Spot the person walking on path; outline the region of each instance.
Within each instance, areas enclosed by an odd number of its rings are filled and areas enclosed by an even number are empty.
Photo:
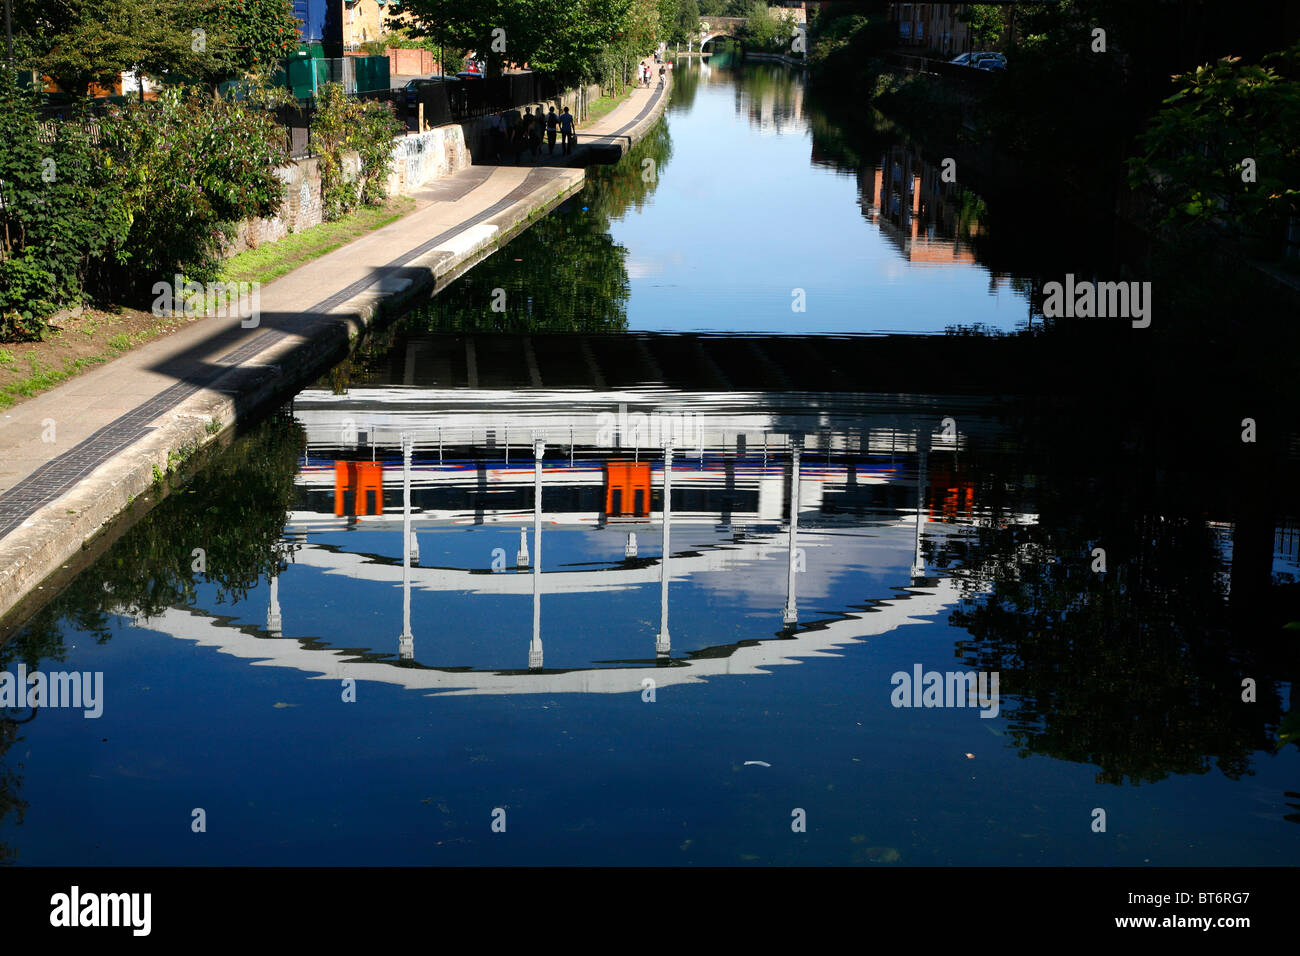
[[[539,104],[535,110],[533,122],[530,132],[530,145],[532,157],[536,162],[540,157],[545,124],[542,108]]]
[[[548,151],[548,155],[554,154],[557,135],[558,123],[558,117],[554,106],[551,106],[545,120],[546,124],[546,132]]]
[[[505,146],[503,150],[503,154],[513,151],[517,154],[519,135],[519,129],[521,121],[521,115],[517,109],[512,109],[505,112],[504,117],[506,129],[505,136]],[[516,154],[516,164],[518,159]]]
[[[503,114],[497,113],[491,117],[489,124],[489,139],[491,154],[496,164],[500,165],[505,150],[506,138],[506,122]]]
[[[665,82],[666,67],[662,64],[659,69],[659,87],[663,87]]]
[[[515,151],[515,163],[519,164],[522,160],[522,156],[531,144],[531,129],[533,122],[533,117],[531,113],[531,108],[526,107],[516,134]]]
[[[567,155],[572,152],[574,137],[574,126],[573,117],[567,105],[566,105],[559,117],[558,121],[562,138],[563,152]]]

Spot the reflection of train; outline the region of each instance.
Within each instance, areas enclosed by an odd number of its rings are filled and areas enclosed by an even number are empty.
[[[515,524],[532,516],[535,471],[533,442],[542,442],[546,522],[593,528],[650,522],[663,510],[664,444],[671,443],[674,522],[742,527],[782,525],[789,520],[794,449],[801,449],[799,512],[818,514],[815,520],[929,508],[932,520],[970,519],[976,507],[975,483],[957,470],[952,455],[967,443],[967,429],[990,427],[972,412],[961,413],[962,427],[929,411],[876,400],[789,403],[783,396],[761,394],[691,395],[660,389],[651,394],[529,391],[490,393],[490,406],[482,394],[460,390],[411,389],[400,387],[355,389],[345,395],[308,391],[297,397],[294,412],[307,431],[307,449],[299,469],[294,524],[300,527],[395,527],[403,510],[405,470],[410,470],[412,520],[416,525]],[[409,463],[402,455],[403,436],[412,442]]]
[[[738,461],[706,455],[703,459],[676,459],[673,468],[673,510],[676,521],[687,524],[772,525],[787,521],[791,479],[789,461]],[[412,461],[412,520],[419,525],[516,523],[530,518],[535,470],[512,463]],[[596,526],[648,523],[662,508],[662,461],[608,460],[545,464],[546,512],[549,523]],[[317,526],[361,522],[380,528],[400,522],[403,505],[403,462],[399,459],[355,461],[343,460],[304,462],[296,481],[301,493],[293,521]],[[800,511],[856,515],[883,508],[914,508],[917,474],[904,462],[813,462],[801,464]],[[977,518],[976,484],[970,475],[943,465],[927,470],[924,506],[929,521],[971,521]]]
[[[435,693],[617,692],[644,679],[691,683],[711,675],[758,673],[942,614],[972,583],[928,572],[926,552],[947,553],[972,520],[978,487],[956,456],[969,434],[933,412],[934,399],[812,402],[730,393],[671,404],[642,399],[628,415],[623,393],[481,393],[393,388],[299,395],[294,411],[308,438],[296,479],[298,499],[286,529],[294,560],[270,583],[266,634],[290,634],[302,614],[282,613],[279,596],[323,576],[350,604],[402,607],[395,668],[387,647],[361,662],[350,647],[344,656],[311,639],[267,642],[192,611],[168,615],[167,632],[236,653],[320,673],[391,682]],[[503,624],[520,641],[509,670],[447,668],[417,663],[417,643],[456,607]],[[659,622],[633,657],[579,652],[572,639],[572,616],[581,601],[585,618],[627,623],[630,604],[606,596],[658,587]],[[701,647],[699,630],[687,624],[686,652],[673,659],[672,602],[693,624],[701,606],[717,601],[732,607],[742,641]],[[442,628],[421,650],[437,659],[452,652]],[[947,400],[967,428],[990,430],[974,412]],[[562,653],[563,667],[546,672],[543,636]],[[520,538],[512,568],[507,560],[516,527]],[[519,599],[531,595],[531,630]],[[386,534],[333,535],[343,527]]]
[[[742,524],[780,524],[789,510],[790,462],[737,459],[707,455],[673,460],[673,509],[675,521]],[[412,460],[412,520],[422,524],[514,523],[531,515],[534,475],[533,463]],[[547,520],[553,522],[586,526],[645,521],[662,509],[662,462],[613,459],[544,462]],[[299,514],[374,521],[399,521],[403,502],[403,460],[348,461],[338,460],[305,460],[298,475]],[[869,497],[879,506],[888,498],[864,493],[870,488],[906,484],[908,501],[915,497],[915,476],[905,479],[905,462],[819,462],[806,460],[801,467],[800,510],[859,513]]]

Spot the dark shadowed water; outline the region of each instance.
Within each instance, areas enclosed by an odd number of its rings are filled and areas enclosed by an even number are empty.
[[[587,189],[211,458],[0,648],[3,667],[102,673],[101,717],[70,708],[12,708],[0,725],[0,851],[19,864],[535,864],[1208,865],[1293,863],[1300,848],[1300,755],[1294,686],[1300,667],[1300,558],[1294,422],[1261,392],[1234,405],[1204,375],[1187,384],[1126,324],[1042,331],[1041,288],[1044,271],[1109,256],[1059,223],[1027,245],[1030,220],[999,212],[885,123],[831,121],[784,69],[680,66],[668,118],[616,168],[591,170]],[[1261,423],[1257,442],[1240,440],[1245,414]]]

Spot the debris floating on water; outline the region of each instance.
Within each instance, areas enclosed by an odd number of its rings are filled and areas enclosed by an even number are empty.
[[[771,764],[764,761],[756,760],[749,760],[744,762],[744,765],[756,765],[770,768]]]

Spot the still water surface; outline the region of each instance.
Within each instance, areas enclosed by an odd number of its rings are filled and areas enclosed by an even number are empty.
[[[1247,469],[1205,470],[1228,446],[1156,447],[1115,438],[1125,401],[1021,394],[995,369],[982,390],[930,371],[931,341],[649,335],[662,332],[940,333],[955,325],[1013,332],[1031,319],[1027,273],[992,272],[981,260],[982,199],[945,183],[899,135],[873,129],[854,150],[782,70],[683,67],[666,122],[616,169],[595,171],[583,193],[241,437],[165,500],[0,650],[3,665],[104,673],[104,715],[46,708],[0,721],[0,848],[18,864],[1290,864],[1300,849],[1300,750],[1292,743],[1296,652],[1280,626],[1294,619],[1300,557],[1296,514]],[[918,672],[998,674],[997,694],[901,695],[898,683]],[[507,313],[488,310],[492,288],[507,288]],[[792,289],[806,291],[807,312],[791,313]],[[1257,701],[1241,701],[1242,677],[1256,681]],[[826,373],[838,361],[864,374]]]

